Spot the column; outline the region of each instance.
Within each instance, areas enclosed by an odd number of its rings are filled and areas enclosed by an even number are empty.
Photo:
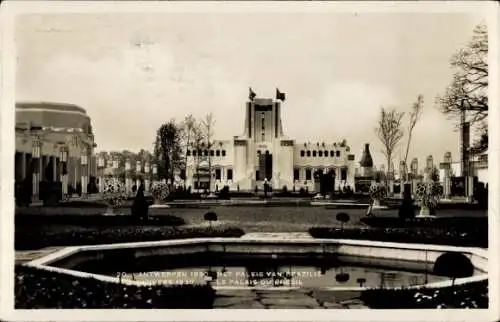
[[[88,155],[89,149],[85,147],[85,148],[82,149],[81,159],[80,157],[81,163],[81,179],[82,195],[81,193],[82,198],[87,198],[88,194],[87,183],[88,185],[88,170],[89,160]]]
[[[68,159],[68,154],[69,150],[68,147],[64,146],[60,147],[60,163],[61,161],[60,169],[61,173],[60,174],[62,186],[62,192],[63,198],[67,198],[68,190],[68,163],[67,165]]]
[[[34,138],[33,143],[32,150],[33,148],[32,155],[33,168],[32,195],[32,201],[40,200],[39,199],[39,190],[41,178],[40,172],[41,164],[41,160],[40,162],[41,155],[42,143],[38,138]]]
[[[24,180],[26,176],[26,154],[25,152],[21,152],[21,180]]]
[[[150,165],[148,161],[146,161],[144,167],[144,174],[145,192],[149,192],[150,188]]]
[[[152,171],[153,175],[152,182],[156,182],[157,181],[157,177],[158,169],[156,164],[153,164],[152,167]]]
[[[52,176],[53,183],[57,181],[57,157],[55,156],[50,156],[50,157],[52,161],[53,178]]]
[[[136,187],[138,190],[141,183],[140,180],[140,176],[142,169],[142,165],[140,160],[137,160],[136,163]]]
[[[130,176],[131,165],[130,160],[126,160],[125,163],[125,187],[127,195],[129,192],[130,194],[132,184],[130,183],[132,182]]]

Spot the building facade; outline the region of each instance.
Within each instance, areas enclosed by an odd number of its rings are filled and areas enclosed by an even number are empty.
[[[15,133],[16,137],[15,150],[15,182],[21,182],[31,175],[33,186],[33,195],[35,199],[38,195],[40,182],[45,181],[62,183],[63,194],[68,194],[68,187],[75,189],[80,185],[82,194],[86,194],[88,185],[91,177],[95,176],[97,166],[94,154],[95,143],[91,125],[91,120],[84,109],[75,105],[68,104],[41,102],[18,102],[16,106],[16,122]]]
[[[285,187],[290,190],[306,189],[311,192],[315,190],[314,174],[318,171],[325,173],[331,170],[335,171],[335,186],[338,190],[344,186],[354,187],[354,180],[356,164],[354,156],[346,142],[297,142],[284,134],[281,114],[283,101],[268,99],[256,98],[246,102],[244,130],[242,135],[236,136],[229,140],[219,140],[212,142],[209,148],[202,145],[200,149],[193,146],[185,151],[188,157],[186,168],[187,186],[197,190],[209,190],[216,191],[227,185],[232,190],[249,190],[262,189],[266,182],[274,189],[281,189]]]

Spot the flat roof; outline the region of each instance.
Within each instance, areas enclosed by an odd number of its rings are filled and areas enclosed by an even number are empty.
[[[51,102],[46,102],[40,101],[38,102],[24,101],[22,102],[16,102],[15,106],[17,110],[18,109],[28,110],[31,109],[42,109],[58,111],[77,111],[83,114],[87,114],[85,109],[74,104],[65,103]]]

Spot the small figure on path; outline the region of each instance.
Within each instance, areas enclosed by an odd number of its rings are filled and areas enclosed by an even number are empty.
[[[367,208],[366,216],[373,216],[373,213],[372,212],[374,200],[370,198],[368,209]]]

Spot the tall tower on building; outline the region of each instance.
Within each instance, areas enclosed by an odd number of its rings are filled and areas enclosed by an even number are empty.
[[[365,148],[363,152],[362,157],[360,161],[360,170],[361,176],[365,177],[369,177],[373,175],[373,160],[370,151],[369,147],[369,143],[365,143]]]
[[[238,177],[243,177],[248,181],[251,186],[258,186],[267,181],[274,187],[282,186],[280,178],[293,178],[293,160],[294,142],[285,137],[282,126],[281,113],[281,105],[285,98],[285,93],[277,92],[276,99],[268,98],[259,98],[251,89],[249,99],[246,103],[246,108],[244,128],[244,135],[239,137],[235,137],[235,153],[238,165],[234,168]]]

